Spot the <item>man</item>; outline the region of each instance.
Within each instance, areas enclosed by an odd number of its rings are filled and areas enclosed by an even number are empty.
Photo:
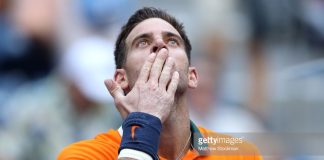
[[[246,159],[261,159],[256,149],[251,145],[245,142],[242,144],[244,152],[248,149],[252,153],[239,155],[211,154],[199,147],[203,147],[201,139],[208,135],[220,136],[224,138],[229,138],[229,136],[217,134],[209,131],[203,128],[197,128],[194,123],[190,122],[186,100],[187,88],[196,88],[198,83],[197,78],[197,72],[195,68],[190,66],[190,56],[191,46],[182,25],[176,19],[165,12],[154,8],[142,8],[132,15],[122,30],[116,42],[115,55],[116,68],[114,80],[105,80],[106,86],[113,97],[117,108],[124,120],[121,128],[117,130],[111,130],[106,133],[100,134],[93,140],[82,141],[69,146],[62,151],[58,158],[60,160],[69,160],[76,159],[80,160],[97,159],[103,160],[110,159],[153,159]],[[197,138],[200,142],[197,146]]]

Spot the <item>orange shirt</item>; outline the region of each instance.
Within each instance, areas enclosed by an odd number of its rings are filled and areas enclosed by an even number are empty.
[[[95,139],[81,141],[70,145],[63,149],[63,151],[59,155],[57,160],[116,160],[118,156],[118,151],[121,141],[121,137],[118,130],[110,130],[106,133],[100,134],[95,137]],[[201,155],[197,150],[193,148],[188,151],[182,159],[185,160],[245,160],[263,160],[255,146],[247,142],[244,142],[241,147],[249,151],[249,153],[253,152],[253,154],[247,154],[249,155],[244,154],[240,155],[237,154],[233,155],[217,155],[213,154],[207,155]],[[211,134],[223,137],[230,137],[230,136],[219,134],[205,129],[200,127],[198,132],[204,136]],[[160,160],[166,160],[166,159],[160,156]]]

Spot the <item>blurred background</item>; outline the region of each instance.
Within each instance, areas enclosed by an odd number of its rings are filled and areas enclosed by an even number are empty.
[[[188,96],[191,119],[198,125],[223,133],[281,133],[302,134],[301,138],[317,132],[324,138],[324,25],[324,0],[213,0],[197,1],[193,0],[163,1],[91,0],[0,0],[0,160],[37,160],[54,159],[64,146],[79,140],[93,138],[96,134],[107,131],[111,128],[118,128],[121,124],[121,119],[103,83],[104,79],[112,77],[115,67],[113,56],[114,44],[121,27],[134,11],[146,5],[165,9],[183,23],[193,46],[192,65],[198,68],[199,84],[197,90],[191,90]],[[323,153],[311,154],[299,152],[288,155],[264,154],[265,159],[323,159]],[[287,148],[297,147],[302,149],[309,148],[304,144],[286,144],[281,137],[282,145]]]

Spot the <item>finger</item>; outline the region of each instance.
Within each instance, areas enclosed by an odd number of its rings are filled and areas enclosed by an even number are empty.
[[[177,88],[179,81],[179,73],[176,71],[175,71],[172,76],[172,78],[170,84],[169,84],[167,92],[172,95],[174,95],[177,89]]]
[[[170,56],[166,61],[166,63],[165,63],[161,74],[159,80],[159,87],[163,88],[165,89],[167,85],[171,78],[171,71],[174,65],[175,64],[173,59]]]
[[[152,66],[150,74],[149,81],[154,82],[158,82],[158,80],[160,76],[163,66],[163,65],[165,61],[168,56],[168,52],[167,49],[163,48],[162,48],[157,55],[157,56]]]
[[[121,85],[119,85],[114,81],[110,79],[104,81],[105,85],[112,97],[116,100],[120,99],[120,98],[124,97],[124,92],[120,86]]]
[[[149,55],[141,69],[138,80],[136,81],[139,82],[147,82],[149,74],[150,74],[150,71],[156,56],[156,53],[153,53]]]

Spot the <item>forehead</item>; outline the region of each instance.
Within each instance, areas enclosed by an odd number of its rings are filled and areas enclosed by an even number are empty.
[[[159,18],[150,18],[141,22],[135,27],[133,29],[130,33],[126,39],[126,43],[128,44],[133,41],[135,37],[142,34],[147,33],[159,34],[166,31],[173,33],[181,37],[179,33],[171,24],[164,20]]]

